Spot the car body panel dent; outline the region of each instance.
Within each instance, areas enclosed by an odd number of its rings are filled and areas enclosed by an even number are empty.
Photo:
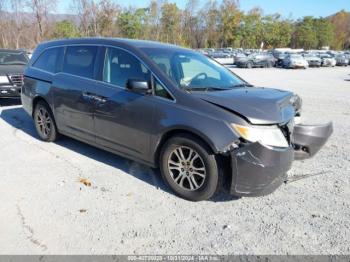
[[[227,146],[228,146],[239,139],[239,137],[226,122],[221,119],[213,118],[196,111],[194,111],[190,108],[176,105],[175,103],[168,103],[165,101],[160,101],[156,104],[155,115],[155,119],[157,119],[154,124],[154,131],[151,146],[153,147],[150,152],[155,152],[164,134],[175,130],[186,131],[195,134],[202,138],[210,147],[214,153],[221,153],[226,150]],[[215,109],[215,106],[209,105]],[[241,120],[242,123],[245,120]]]
[[[258,142],[255,142],[240,148],[231,152],[232,176],[232,181],[230,190],[231,194],[242,196],[263,196],[271,193],[281,185],[286,179],[286,173],[291,167],[294,157],[293,147],[283,148],[274,148],[265,146]]]
[[[290,92],[267,88],[238,88],[233,90],[216,92],[198,92],[194,93],[195,96],[204,100],[218,105],[238,113],[248,119],[251,124],[273,124],[286,123],[294,117],[295,111],[293,106],[290,101],[290,100],[293,95],[294,94]]]

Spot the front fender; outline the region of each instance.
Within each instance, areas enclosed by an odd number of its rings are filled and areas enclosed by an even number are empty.
[[[173,110],[166,106],[163,110],[156,110],[156,120],[153,127],[154,132],[151,139],[151,153],[158,151],[159,147],[170,136],[175,133],[186,132],[196,135],[207,143],[215,154],[219,154],[228,151],[231,144],[239,140],[239,136],[235,133],[226,121],[219,119],[212,118],[207,115],[188,110],[184,112],[181,108],[177,108],[177,110]]]

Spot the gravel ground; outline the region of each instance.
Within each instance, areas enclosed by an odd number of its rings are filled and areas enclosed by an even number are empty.
[[[333,121],[335,130],[330,140],[319,154],[313,159],[295,163],[289,176],[310,175],[310,177],[284,185],[271,195],[259,198],[235,198],[221,192],[214,200],[194,203],[183,200],[173,195],[163,183],[157,171],[68,138],[50,144],[39,141],[32,122],[19,105],[14,105],[9,101],[3,101],[0,110],[0,254],[221,254],[350,254],[350,92],[350,70],[346,68],[323,68],[303,70],[262,69],[231,69],[253,84],[292,90],[300,94],[304,102],[304,119],[313,122]]]

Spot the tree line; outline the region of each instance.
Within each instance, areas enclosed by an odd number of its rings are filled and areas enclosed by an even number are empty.
[[[223,47],[246,48],[257,49],[264,43],[264,48],[288,47],[310,49],[317,49],[328,45],[333,49],[345,49],[350,47],[350,14],[344,11],[327,18],[306,16],[297,20],[285,18],[278,14],[264,14],[261,8],[254,8],[246,13],[240,9],[238,0],[223,0],[219,2],[215,0],[211,0],[201,5],[198,0],[188,0],[184,8],[180,9],[176,4],[162,0],[151,0],[149,4],[143,8],[128,7],[123,9],[115,0],[72,0],[70,15],[54,15],[57,10],[56,0],[0,0],[0,47],[10,48],[34,48],[39,42],[52,39],[64,38],[97,36],[108,37],[119,37],[160,41],[195,48],[209,47],[214,48]]]

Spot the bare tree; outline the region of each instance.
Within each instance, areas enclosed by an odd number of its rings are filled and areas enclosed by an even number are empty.
[[[55,10],[56,6],[56,0],[27,0],[27,5],[30,9],[34,15],[37,28],[38,32],[37,35],[36,42],[40,42],[44,39],[45,35],[47,32],[49,22],[48,19],[49,9],[52,13]]]
[[[99,8],[97,16],[98,16],[98,20],[97,22],[99,31],[99,35],[104,36],[112,36],[116,33],[116,29],[115,26],[116,20],[120,12],[120,8],[116,3],[111,0],[101,0],[99,3]]]
[[[4,19],[6,15],[3,9],[6,1],[4,0],[0,0],[0,15],[2,19],[0,21],[0,25],[1,31],[0,29],[1,41],[1,46],[5,48],[8,46],[8,42],[6,34],[7,33],[5,29],[7,28],[7,21],[8,20]]]
[[[149,27],[149,33],[148,38],[158,41],[160,40],[161,26],[161,8],[163,4],[162,0],[151,0],[151,2],[149,6],[149,21],[148,21],[150,26]]]
[[[25,24],[23,16],[23,12],[25,4],[24,0],[11,0],[11,7],[12,11],[16,18],[14,21],[15,26],[14,30],[11,30],[15,44],[16,49],[18,49],[20,45],[20,40],[22,36],[23,32],[27,27]]]
[[[79,19],[82,33],[83,36],[94,36],[98,35],[99,28],[98,27],[99,2],[97,3],[96,3],[92,0],[73,0],[73,7],[75,10]]]

